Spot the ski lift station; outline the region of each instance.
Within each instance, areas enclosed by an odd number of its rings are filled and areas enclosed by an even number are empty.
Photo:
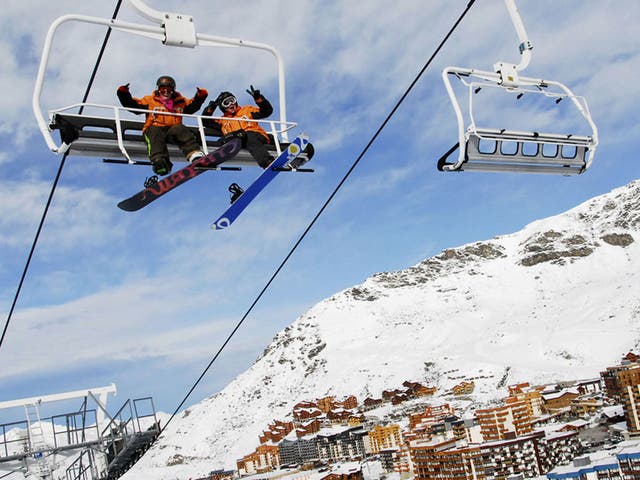
[[[59,478],[62,471],[67,480],[102,479],[115,479],[122,475],[149,447],[160,433],[160,426],[151,397],[128,400],[113,414],[109,414],[107,403],[109,395],[116,393],[116,386],[112,384],[108,386],[0,402],[0,410],[13,409],[24,410],[24,420],[0,425],[0,467],[22,473],[25,478],[50,479]],[[57,403],[79,401],[79,408],[69,412],[62,412],[45,418],[42,413],[44,409],[55,409]]]

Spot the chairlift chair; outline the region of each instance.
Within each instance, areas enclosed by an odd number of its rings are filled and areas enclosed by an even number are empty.
[[[521,62],[517,65],[504,62],[496,62],[493,72],[450,66],[443,69],[442,78],[456,114],[458,125],[458,142],[438,160],[438,169],[445,172],[462,171],[533,173],[571,175],[584,173],[592,163],[598,141],[597,127],[592,119],[585,99],[576,95],[566,86],[560,82],[522,76],[518,73],[525,69],[530,61],[532,48],[514,0],[504,0],[520,41]],[[591,131],[591,135],[581,135],[570,133],[551,133],[510,129],[502,125],[497,127],[478,126],[474,117],[474,97],[485,88],[494,88],[513,95],[516,101],[525,95],[541,95],[556,104],[566,99],[579,111]],[[468,92],[468,122],[464,117],[461,107],[451,82],[452,78],[461,81]],[[457,160],[450,162],[446,161],[458,149]]]
[[[32,99],[32,107],[40,130],[50,150],[54,153],[94,157],[100,157],[111,163],[148,164],[147,147],[142,134],[143,121],[122,118],[123,112],[136,110],[117,106],[89,103],[79,103],[51,110],[47,121],[40,104],[43,85],[55,34],[62,24],[72,21],[106,26],[113,29],[161,41],[163,45],[190,48],[202,46],[251,48],[271,52],[277,61],[279,87],[278,92],[279,120],[256,120],[274,139],[273,151],[278,154],[289,144],[288,133],[298,125],[287,120],[284,65],[280,53],[273,47],[266,44],[205,34],[196,32],[193,17],[181,14],[157,11],[149,7],[141,0],[127,0],[128,4],[144,17],[159,25],[146,25],[88,16],[71,14],[57,18],[49,28],[45,41]],[[184,117],[184,122],[199,139],[205,154],[221,145],[220,138],[203,125],[201,115],[173,114]],[[257,165],[247,150],[243,150],[228,164],[235,165]],[[172,161],[186,161],[177,146],[167,145]],[[94,111],[105,112],[98,115],[73,113],[72,110],[86,107]],[[60,134],[60,142],[55,141],[52,133],[57,130]]]

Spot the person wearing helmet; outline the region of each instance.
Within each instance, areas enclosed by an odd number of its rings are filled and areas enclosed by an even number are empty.
[[[245,91],[254,98],[256,106],[250,105],[239,106],[237,99],[233,93],[226,91],[221,92],[215,101],[211,101],[203,111],[202,116],[212,117],[217,106],[223,113],[223,119],[203,118],[203,125],[222,132],[223,138],[238,137],[242,139],[243,147],[249,151],[260,167],[267,168],[273,159],[266,146],[273,142],[269,136],[259,123],[251,121],[266,118],[272,114],[273,108],[270,102],[256,89],[252,85]]]
[[[134,108],[148,111],[147,113],[137,111],[133,113],[139,114],[145,113],[146,119],[143,128],[143,135],[147,144],[149,158],[152,164],[153,172],[158,175],[165,175],[171,172],[172,165],[167,147],[167,142],[178,145],[188,161],[192,162],[203,155],[195,135],[182,123],[182,117],[178,115],[163,115],[157,112],[165,112],[183,114],[193,114],[199,110],[209,94],[206,89],[197,88],[195,96],[191,99],[187,99],[176,90],[176,82],[171,76],[163,75],[157,79],[156,88],[152,93],[141,98],[134,98],[129,90],[129,84],[120,86],[117,90],[117,95],[121,104],[126,108]]]

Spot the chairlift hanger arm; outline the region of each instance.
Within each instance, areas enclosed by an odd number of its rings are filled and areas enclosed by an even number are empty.
[[[514,0],[505,0],[505,4],[508,11],[517,34],[520,41],[519,49],[521,56],[520,63],[515,67],[517,71],[524,70],[528,65],[531,59],[531,51],[533,47],[528,37],[525,27]]]

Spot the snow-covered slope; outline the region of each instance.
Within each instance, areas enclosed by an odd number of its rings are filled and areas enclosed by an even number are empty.
[[[278,334],[255,364],[219,393],[188,409],[170,425],[160,441],[123,479],[170,479],[201,475],[215,468],[235,468],[235,460],[255,449],[259,433],[274,419],[286,419],[295,403],[324,396],[354,394],[361,401],[368,396],[379,397],[383,389],[400,387],[404,380],[418,381],[445,391],[465,379],[475,379],[474,401],[481,403],[504,397],[507,385],[521,381],[540,383],[564,379],[592,378],[640,342],[640,180],[558,215],[532,223],[516,233],[448,250],[403,271],[378,274],[357,285],[319,303]]]

